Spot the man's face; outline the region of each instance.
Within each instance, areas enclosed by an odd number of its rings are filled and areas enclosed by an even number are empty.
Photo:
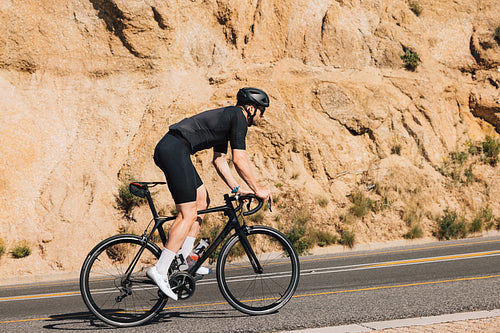
[[[256,112],[256,113],[253,119],[253,125],[258,126],[263,118],[264,118],[264,114],[265,108],[263,107],[255,107],[251,106],[252,110],[249,112],[253,113]]]

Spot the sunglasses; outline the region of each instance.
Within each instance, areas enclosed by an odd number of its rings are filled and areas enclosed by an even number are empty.
[[[265,107],[257,106],[257,108],[261,113],[261,117],[263,116],[266,108]]]

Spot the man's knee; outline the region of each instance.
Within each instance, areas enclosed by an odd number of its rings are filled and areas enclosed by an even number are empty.
[[[178,213],[180,216],[182,220],[186,221],[193,222],[196,220],[197,216],[197,209],[196,205],[191,205],[187,206],[177,207]]]

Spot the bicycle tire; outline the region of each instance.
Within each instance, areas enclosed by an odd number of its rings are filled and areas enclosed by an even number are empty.
[[[244,313],[252,315],[261,315],[275,312],[285,305],[292,297],[298,285],[300,273],[300,265],[298,256],[291,242],[280,232],[272,228],[263,226],[254,226],[248,228],[247,238],[253,249],[263,269],[263,273],[256,273],[240,242],[239,236],[235,235],[227,241],[221,250],[216,269],[218,285],[221,292],[228,303],[236,309]]]
[[[147,268],[153,265],[160,256],[161,252],[158,246],[150,242],[147,243],[131,275],[130,281],[125,281],[125,272],[133,259],[145,242],[141,237],[134,235],[116,235],[101,242],[91,250],[83,264],[80,276],[80,290],[84,301],[89,310],[98,318],[106,323],[118,327],[129,327],[143,324],[153,319],[163,309],[167,299],[160,294],[156,285],[145,275]]]

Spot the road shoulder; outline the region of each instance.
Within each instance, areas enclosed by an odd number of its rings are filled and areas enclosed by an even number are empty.
[[[401,329],[407,329],[408,332],[466,332],[470,329],[483,332],[493,332],[500,327],[500,309],[496,309],[489,311],[480,311],[450,314],[436,316],[413,318],[357,324],[299,330],[287,331],[282,333],[336,333],[375,332],[380,331],[387,332],[391,332],[394,330],[401,333]]]

